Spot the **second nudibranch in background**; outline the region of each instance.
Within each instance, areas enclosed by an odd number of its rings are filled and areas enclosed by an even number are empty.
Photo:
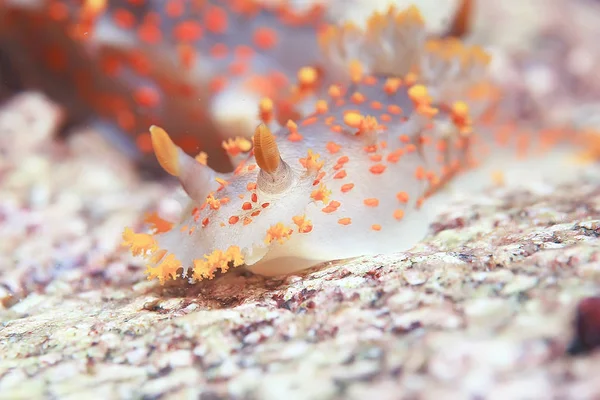
[[[299,10],[287,1],[255,0],[141,0],[137,1],[77,0],[4,0],[0,5],[0,86],[8,82],[16,90],[34,89],[43,91],[64,106],[75,122],[100,120],[122,143],[133,142],[136,146],[124,146],[144,155],[153,151],[148,126],[157,123],[169,130],[175,142],[189,153],[206,152],[212,167],[222,172],[234,169],[222,141],[248,135],[259,120],[257,105],[264,97],[275,98],[296,79],[296,70],[307,65],[315,68],[319,54],[317,32],[326,20],[325,8],[316,3]],[[288,113],[279,102],[281,115]]]
[[[182,276],[197,280],[214,278],[216,272],[245,264],[254,272],[269,275],[283,274],[303,269],[324,261],[407,250],[425,235],[429,226],[428,204],[449,183],[504,147],[517,154],[547,147],[562,138],[560,132],[547,132],[522,138],[513,130],[498,130],[484,124],[484,114],[497,100],[497,91],[485,76],[489,57],[480,47],[468,47],[455,38],[430,39],[426,37],[422,18],[417,9],[413,7],[403,11],[392,8],[386,13],[372,15],[364,30],[348,25],[323,31],[320,42],[330,63],[346,70],[349,83],[331,85],[322,96],[302,100],[304,106],[309,103],[315,108],[311,115],[297,121],[289,121],[280,128],[271,130],[269,116],[254,130],[254,147],[249,157],[240,163],[232,174],[219,175],[178,148],[162,128],[155,126],[150,129],[156,156],[164,169],[179,179],[189,199],[178,220],[168,221],[154,215],[151,219],[151,233],[135,233],[127,227],[122,237],[133,253],[148,258],[148,278],[157,278],[162,282]]]

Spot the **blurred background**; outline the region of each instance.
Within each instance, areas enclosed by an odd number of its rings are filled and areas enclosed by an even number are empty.
[[[229,26],[218,26],[220,15],[232,0],[211,2],[207,12],[187,10],[198,21],[211,19],[205,28],[189,24],[178,31],[179,23],[188,21],[184,14],[168,15],[182,10],[169,10],[160,2],[37,0],[4,0],[0,6],[0,95],[5,101],[18,92],[33,91],[46,94],[62,111],[61,134],[83,127],[93,127],[132,160],[153,163],[147,126],[156,123],[164,127],[188,153],[207,152],[209,165],[220,171],[232,170],[233,166],[221,141],[238,136],[248,137],[258,120],[258,104],[262,98],[285,92],[285,86],[294,80],[297,69],[305,65],[320,65],[315,33],[321,23],[351,21],[362,26],[370,12],[386,10],[391,3],[402,8],[414,3],[420,7],[431,34],[442,34],[447,28],[463,0],[329,0],[295,0],[290,2],[297,21],[292,24],[280,17],[278,0],[259,0],[268,8],[248,23],[230,16]],[[596,71],[600,62],[600,52],[595,44],[600,28],[600,4],[591,0],[533,0],[479,1],[467,1],[471,10],[465,41],[484,45],[494,55],[490,73],[515,97],[515,114],[554,123],[590,124],[596,116],[597,96],[600,83]],[[252,33],[260,26],[270,26],[279,41],[271,47],[258,48]],[[190,2],[173,2],[185,8]],[[242,55],[254,51],[252,59]],[[229,29],[225,35],[217,29]]]

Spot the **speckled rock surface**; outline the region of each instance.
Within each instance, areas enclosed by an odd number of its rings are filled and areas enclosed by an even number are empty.
[[[142,265],[119,248],[122,227],[136,223],[142,213],[173,191],[170,183],[144,180],[127,160],[94,131],[83,130],[65,140],[55,137],[62,112],[37,93],[19,95],[0,109],[0,399],[76,398],[193,399],[400,399],[466,398],[505,399],[591,399],[600,397],[597,372],[600,367],[600,351],[573,357],[565,354],[571,340],[575,306],[580,298],[600,294],[600,175],[592,173],[559,185],[539,185],[527,190],[508,187],[489,189],[452,201],[432,225],[429,236],[409,252],[330,263],[300,274],[279,278],[262,278],[240,269],[196,285],[174,281],[163,287],[145,280]]]
[[[12,126],[31,133],[17,148],[23,151],[16,161],[6,148],[0,169],[3,184],[0,190],[0,319],[0,398],[271,398],[436,398],[443,396],[491,398],[592,398],[600,395],[596,371],[600,364],[600,352],[574,358],[566,356],[575,304],[580,298],[598,293],[600,286],[600,187],[598,180],[579,178],[569,184],[532,191],[496,187],[449,206],[432,227],[430,235],[410,252],[331,263],[299,275],[269,279],[238,270],[196,286],[176,281],[164,287],[144,280],[142,266],[119,249],[119,234],[123,226],[134,222],[141,211],[169,192],[168,185],[141,181],[130,165],[92,132],[82,132],[65,143],[52,138],[53,124],[44,124],[26,112],[33,106],[48,120],[59,121],[59,111],[37,94],[24,94],[8,105],[0,115],[0,128],[8,117]],[[0,135],[3,141],[11,132],[4,130]]]

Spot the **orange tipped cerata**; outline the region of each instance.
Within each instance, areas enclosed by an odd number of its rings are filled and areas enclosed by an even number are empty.
[[[178,149],[165,130],[157,126],[153,125],[149,129],[150,131],[152,143],[157,160],[163,169],[170,174],[174,176],[179,176],[179,158]]]
[[[276,143],[275,138],[268,127],[264,124],[260,124],[255,130],[254,139],[254,153],[257,164],[263,170],[268,173],[272,173],[276,171],[280,162],[280,153]]]

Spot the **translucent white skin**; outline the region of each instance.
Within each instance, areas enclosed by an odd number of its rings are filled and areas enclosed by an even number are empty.
[[[225,252],[230,246],[238,246],[250,270],[265,275],[287,274],[325,261],[407,250],[424,237],[440,203],[446,202],[448,186],[431,187],[436,178],[441,178],[455,189],[480,187],[490,182],[491,168],[500,168],[526,183],[532,168],[522,171],[517,160],[517,132],[512,132],[508,146],[498,149],[492,131],[482,131],[477,125],[472,133],[463,137],[445,110],[431,118],[415,108],[404,85],[394,95],[384,89],[386,77],[378,77],[373,81],[350,85],[340,104],[339,98],[329,98],[328,111],[296,122],[303,140],[290,141],[290,129],[282,128],[274,132],[281,159],[293,171],[290,181],[276,173],[270,175],[277,189],[260,184],[255,158],[251,155],[237,174],[220,176],[229,183],[213,196],[229,200],[214,209],[206,207],[193,217],[192,209],[201,208],[207,195],[217,188],[194,184],[195,180],[206,180],[210,170],[180,176],[184,187],[197,189],[188,191],[193,200],[171,231],[155,236],[160,247],[175,255],[186,271],[193,263],[218,250]],[[458,100],[466,101],[471,111],[470,116],[475,122],[486,105],[484,100],[471,101],[463,97],[470,85],[483,79],[485,63],[477,61],[466,66],[454,58],[440,57],[415,49],[407,64],[420,64],[422,77],[435,106],[442,104],[448,107]],[[408,70],[396,56],[405,53],[393,47],[412,39],[411,44],[423,45],[423,35],[418,23],[410,20],[406,25],[392,26],[377,37],[369,34],[363,41],[342,43],[343,51],[331,53],[331,57],[343,61],[342,54],[362,54],[362,49],[369,48],[366,64],[373,73],[389,73],[387,67]],[[350,111],[374,117],[386,128],[360,132],[344,123],[344,114]],[[306,169],[299,161],[306,158],[309,150],[321,156],[323,178],[314,186],[318,172]],[[266,241],[268,230],[277,224],[282,224],[294,232],[280,241]],[[447,173],[450,165],[457,166],[461,174],[475,163],[484,163],[473,173],[456,176]],[[331,194],[325,203],[310,195],[323,184]],[[312,224],[310,231],[301,232],[292,220],[302,216]],[[564,152],[551,163],[552,171],[560,170],[563,166]],[[330,201],[339,202],[339,207],[331,213],[323,211]],[[531,136],[526,148],[537,149],[537,137]],[[398,148],[404,151],[398,160],[387,160]],[[539,153],[543,156],[529,160],[535,167],[541,158],[556,155]],[[348,156],[348,162],[338,169],[339,159]],[[399,106],[403,112],[395,114],[389,106]],[[346,184],[353,184],[352,190],[341,190]],[[437,147],[443,139],[446,145],[446,150]],[[331,141],[340,148],[332,153]],[[347,176],[335,179],[342,169]],[[465,151],[466,137],[469,143],[469,155]],[[365,149],[376,144],[375,153]],[[181,169],[191,163],[181,160]],[[327,125],[326,119],[334,117],[335,121]],[[242,223],[245,217],[251,218],[247,224]],[[256,183],[256,190],[247,188]],[[336,124],[343,129],[332,129]],[[406,203],[398,198],[409,198]]]
[[[282,159],[291,169],[291,182],[274,174],[277,190],[260,184],[258,166],[249,172],[247,167],[256,165],[254,157],[250,156],[239,174],[219,175],[229,183],[215,194],[216,199],[226,197],[230,200],[215,210],[205,207],[195,222],[190,210],[201,205],[207,194],[220,186],[215,182],[210,188],[206,181],[212,171],[183,156],[180,164],[184,172],[180,178],[193,200],[183,213],[182,218],[171,231],[155,236],[160,247],[174,254],[183,266],[192,266],[194,260],[200,259],[216,250],[226,251],[230,246],[239,246],[250,270],[263,275],[279,275],[301,270],[325,261],[407,250],[424,237],[440,205],[447,201],[449,190],[473,189],[491,184],[491,173],[501,168],[507,179],[527,185],[531,178],[543,176],[567,176],[579,168],[566,156],[574,154],[566,146],[552,153],[539,153],[524,160],[518,159],[514,139],[504,148],[490,148],[494,143],[492,132],[482,131],[481,135],[474,134],[469,160],[483,163],[478,168],[460,175],[417,207],[417,201],[429,187],[426,180],[415,178],[418,166],[441,176],[442,164],[438,158],[440,152],[434,144],[450,131],[447,117],[441,111],[428,129],[425,125],[433,121],[415,112],[404,87],[391,97],[381,89],[384,80],[380,78],[376,85],[356,85],[355,89],[369,99],[362,106],[349,101],[342,107],[331,106],[329,112],[305,127],[300,121],[297,128],[304,138],[296,142],[288,140],[290,129],[283,128],[274,133]],[[368,134],[355,135],[356,129],[343,125],[344,111],[358,110],[366,114],[378,114],[367,105],[373,100],[402,106],[404,113],[385,124],[387,129]],[[298,160],[307,157],[308,148],[320,155],[325,175],[321,181],[331,192],[330,199],[341,203],[336,212],[326,213],[322,209],[328,204],[312,199],[311,194],[318,186],[313,185],[316,173],[307,171]],[[387,156],[398,148],[406,148],[406,144],[399,139],[399,135],[407,135],[416,143],[420,133],[430,137],[430,144],[417,147],[416,151],[403,153],[398,162],[387,162]],[[268,228],[280,222],[294,231],[284,242],[264,243]],[[448,160],[466,161],[464,151],[457,148],[457,132],[450,133]],[[292,220],[294,216],[303,216],[312,223],[312,231],[302,234]],[[322,121],[333,115],[343,128],[343,132],[334,132]],[[386,141],[387,146],[374,153],[366,152],[365,146]],[[255,210],[262,210],[247,226],[242,223],[244,216],[248,216]],[[383,173],[375,174],[369,169],[378,163],[387,166]],[[334,168],[341,156],[347,156],[350,160],[340,169]],[[328,142],[334,142],[341,147],[337,153],[330,154]],[[539,142],[532,133],[529,148],[536,150]],[[409,200],[405,205],[395,195],[404,191]],[[365,199],[378,198],[377,207],[366,205]],[[400,209],[405,213],[400,221],[394,218],[394,211]],[[347,183],[354,183],[352,190],[344,192],[340,189]],[[348,175],[342,179],[334,179],[335,174],[342,170]],[[184,227],[197,227],[191,235],[180,230]],[[243,203],[255,204],[251,210],[242,211]],[[351,224],[339,224],[340,218],[351,218]],[[246,185],[258,182],[257,189],[249,191]],[[230,225],[229,218],[238,215],[239,222]],[[372,161],[373,154],[382,155],[382,161]],[[206,217],[209,221],[204,228],[201,223]],[[401,116],[409,116],[408,121],[400,121]],[[373,224],[380,225],[380,230],[373,230]],[[353,92],[349,91],[345,97],[349,100]],[[257,202],[251,201],[255,191]]]
[[[349,100],[343,107],[331,107],[328,113],[309,125],[303,127],[300,121],[298,130],[304,138],[299,142],[288,141],[289,129],[283,128],[275,133],[281,158],[292,170],[293,181],[279,193],[268,193],[259,183],[256,192],[258,202],[253,203],[246,185],[257,182],[259,167],[247,172],[247,165],[255,165],[254,157],[250,156],[239,175],[221,175],[230,183],[222,190],[214,194],[218,198],[226,197],[230,199],[217,210],[203,209],[195,222],[190,210],[201,205],[209,191],[215,189],[218,185],[191,193],[194,199],[184,212],[181,221],[169,232],[156,236],[159,246],[171,252],[186,266],[218,249],[224,251],[230,246],[238,246],[253,271],[268,275],[286,273],[306,268],[318,262],[407,249],[426,234],[429,219],[427,207],[417,211],[416,202],[427,187],[427,183],[415,179],[415,170],[420,166],[439,173],[442,166],[434,160],[437,154],[433,145],[403,155],[397,163],[386,162],[386,157],[395,150],[406,145],[399,140],[399,135],[407,135],[416,139],[429,119],[412,112],[413,107],[404,87],[391,97],[382,90],[384,79],[380,79],[375,86],[359,85],[357,89],[370,100],[360,107]],[[394,122],[386,123],[387,129],[356,136],[357,129],[343,125],[344,111],[359,110],[366,114],[376,114],[366,105],[373,100],[402,106],[404,114],[394,116]],[[313,185],[317,172],[307,172],[299,160],[306,157],[309,149],[319,154],[324,164],[321,170],[325,175],[321,181],[332,193],[329,200],[339,201],[340,205],[336,212],[326,213],[321,210],[328,204],[312,199],[311,194],[318,186]],[[294,233],[281,244],[275,241],[268,246],[265,242],[267,229],[280,222],[294,229]],[[304,215],[313,224],[310,233],[300,233],[291,219]],[[242,205],[248,201],[262,211],[247,225],[243,225],[242,219],[254,210],[242,211]],[[334,132],[322,121],[333,115],[343,128],[343,132]],[[374,153],[365,152],[365,146],[386,141],[387,147]],[[381,163],[387,167],[382,174],[371,173],[369,168]],[[205,178],[188,174],[181,182],[189,187],[194,180]],[[407,204],[400,203],[396,196],[399,191],[407,192],[409,200]],[[340,169],[334,169],[338,159],[346,155],[350,160]],[[337,153],[331,154],[328,148],[328,142],[334,142],[341,147]],[[379,204],[375,207],[365,205],[364,200],[377,197]],[[392,216],[397,208],[405,211],[402,220],[397,220]],[[180,232],[183,226],[197,228],[191,235]],[[342,179],[333,179],[340,170],[344,170],[348,176]],[[352,191],[342,192],[342,185],[353,183]],[[380,154],[383,160],[379,163],[369,158],[375,154]],[[337,221],[343,218],[351,218],[351,224],[343,225]],[[229,224],[229,217],[240,216],[240,222]],[[460,158],[462,152],[454,150],[452,158]],[[206,217],[210,221],[204,228],[201,223]],[[380,225],[381,231],[372,230],[374,224]],[[434,129],[428,131],[432,135],[442,134]],[[410,116],[409,121],[401,121],[402,116]],[[269,207],[261,208],[262,203],[269,203]],[[350,99],[351,91],[345,96]]]

